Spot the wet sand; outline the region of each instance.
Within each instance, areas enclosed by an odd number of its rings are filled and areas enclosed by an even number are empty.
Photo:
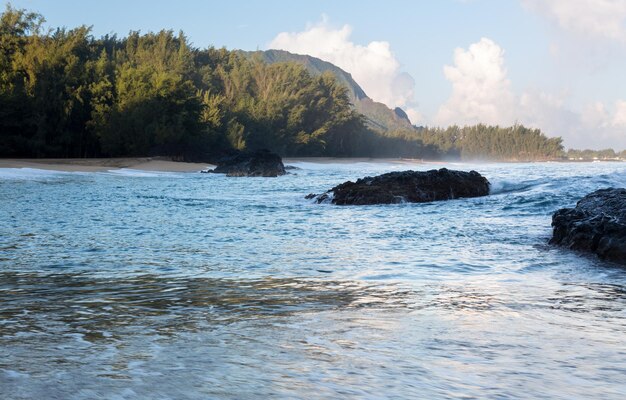
[[[71,172],[93,172],[113,170],[124,168],[148,171],[177,172],[193,172],[203,170],[214,166],[206,163],[198,163],[178,162],[163,158],[136,157],[138,158],[101,158],[79,159],[0,159],[0,168],[29,168]]]

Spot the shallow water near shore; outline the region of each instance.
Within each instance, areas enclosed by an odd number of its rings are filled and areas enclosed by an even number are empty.
[[[385,162],[331,163],[295,162],[294,174],[278,178],[231,178],[210,174],[138,171],[126,169],[104,172],[64,172],[0,168],[0,399],[74,399],[339,398],[625,398],[626,388],[626,268],[549,246],[551,213],[559,208],[570,206],[587,193],[605,187],[626,187],[626,163],[420,164]],[[424,170],[443,167],[462,170],[475,169],[492,181],[491,196],[423,204],[347,207],[315,204],[303,196],[322,192],[346,180],[404,169]]]

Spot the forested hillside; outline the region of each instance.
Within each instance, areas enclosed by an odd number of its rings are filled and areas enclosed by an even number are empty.
[[[167,31],[143,34],[132,32],[125,37],[109,36],[94,38],[88,28],[44,30],[42,15],[8,7],[0,18],[0,157],[83,157],[163,155],[182,160],[211,160],[229,150],[267,148],[285,156],[360,156],[434,158],[545,159],[561,157],[563,153],[560,138],[547,139],[541,132],[519,126],[508,128],[483,126],[440,129],[416,128],[408,124],[403,128],[374,129],[352,104],[354,95],[333,71],[311,73],[301,62],[271,62],[234,51],[213,48],[199,49],[192,47],[184,34]]]
[[[306,68],[308,72],[315,76],[330,72],[334,75],[339,82],[348,89],[348,95],[353,106],[356,111],[364,115],[367,127],[375,131],[380,132],[408,129],[412,128],[411,122],[403,111],[393,110],[381,103],[373,101],[353,78],[349,73],[330,63],[308,55],[295,54],[281,50],[265,50],[267,51],[243,52],[240,53],[250,58],[256,58],[270,64],[277,63],[294,62],[302,65]]]

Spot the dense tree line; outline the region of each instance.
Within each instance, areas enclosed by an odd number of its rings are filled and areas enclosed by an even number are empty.
[[[362,116],[352,110],[346,91],[330,74],[311,76],[301,65],[285,63],[271,65],[221,49],[198,50],[191,47],[184,35],[166,31],[144,34],[133,32],[121,39],[109,35],[95,40],[87,27],[42,32],[43,17],[8,7],[0,19],[0,102],[1,155],[8,156],[86,157],[159,154],[182,158],[200,158],[232,148],[238,149],[267,147],[284,154],[327,154],[348,155],[359,150],[361,139],[369,134],[364,126]]]
[[[539,159],[560,157],[563,151],[560,138],[547,139],[540,131],[517,126],[506,128],[479,125],[471,127],[421,128],[382,132],[372,130],[350,102],[347,90],[331,72],[312,76],[300,63],[270,63],[226,49],[199,49],[192,47],[183,33],[175,34],[171,31],[142,34],[133,31],[126,37],[106,36],[95,39],[87,28],[44,30],[42,16],[8,6],[0,18],[0,156],[23,157],[83,157],[164,155],[183,160],[209,160],[232,149],[269,149],[288,156],[360,156],[438,158]]]
[[[533,129],[518,125],[508,127],[490,126],[480,124],[473,126],[451,126],[447,128],[420,128],[418,136],[425,146],[425,158],[457,158],[471,160],[479,159],[520,161],[525,160],[544,160],[560,158],[564,155],[561,137],[547,138],[539,129]]]
[[[571,160],[626,160],[626,150],[620,151],[622,152],[617,152],[612,149],[593,150],[587,149],[583,150],[569,149],[567,152],[567,158]]]

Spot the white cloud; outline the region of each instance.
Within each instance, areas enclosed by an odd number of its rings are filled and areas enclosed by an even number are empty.
[[[551,22],[556,29],[550,45],[550,52],[562,73],[568,77],[563,82],[571,87],[579,86],[575,80],[580,79],[583,83],[590,79],[595,80],[594,85],[582,85],[581,93],[594,93],[598,98],[609,86],[621,85],[619,64],[623,66],[626,59],[623,55],[626,48],[626,0],[520,0],[524,7]],[[560,129],[550,133],[563,136],[566,146],[582,148],[601,148],[612,147],[619,149],[626,149],[626,101],[618,100],[611,104],[604,94],[605,102],[591,102],[577,112],[568,111],[567,116],[561,112],[567,110],[566,102],[554,110],[554,115],[546,115],[540,127],[546,131],[551,127],[561,123]],[[527,117],[538,115],[530,113]]]
[[[424,123],[425,121],[424,115],[419,111],[415,108],[408,108],[405,110],[409,119],[413,125],[420,125]]]
[[[626,101],[622,100],[617,100],[611,110],[600,102],[594,102],[587,105],[581,114],[581,122],[579,128],[573,133],[577,134],[578,143],[572,147],[598,149],[611,147],[615,150],[622,150],[626,149]]]
[[[617,127],[626,128],[626,101],[622,100],[618,100],[615,104],[615,111],[614,115],[612,119],[612,126]]]
[[[564,140],[565,147],[572,147],[576,148],[585,147],[589,147],[589,137],[584,137],[592,131],[582,129],[581,116],[580,114],[569,109],[566,104],[567,103],[568,93],[555,94],[536,89],[528,89],[519,96],[517,106],[516,117],[519,122],[526,126],[541,129],[547,136],[561,136]]]
[[[435,122],[440,125],[457,124],[474,124],[480,122],[490,124],[506,124],[511,122],[514,100],[504,63],[504,52],[496,43],[489,39],[483,38],[478,42],[470,45],[468,50],[457,48],[454,53],[454,66],[444,66],[444,74],[446,78],[452,85],[452,93],[450,97],[440,108],[435,118]]]
[[[612,113],[600,102],[590,104],[581,112],[572,111],[567,104],[569,94],[565,92],[556,94],[530,88],[518,96],[513,93],[505,65],[504,50],[490,39],[483,38],[478,42],[471,45],[467,50],[458,48],[454,53],[454,66],[444,66],[444,75],[452,85],[452,92],[449,98],[440,108],[434,120],[435,124],[443,126],[454,124],[465,125],[480,123],[506,125],[511,125],[518,122],[530,127],[539,128],[549,136],[562,136],[566,147],[587,148],[599,148],[612,147],[619,149],[626,149],[626,101],[617,100]]]
[[[606,109],[602,102],[597,101],[589,104],[584,108],[581,114],[581,121],[584,125],[588,126],[592,126],[606,128],[607,122],[609,119],[609,114]]]
[[[582,149],[588,148],[595,149],[612,148],[616,150],[626,150],[626,101],[619,99],[611,109],[601,102],[592,102],[586,105],[581,111],[577,112],[570,109],[562,102],[553,103],[549,101],[545,101],[541,98],[534,98],[527,104],[523,104],[521,109],[525,114],[522,120],[524,124],[539,128],[553,136],[562,136],[566,147]]]
[[[364,46],[353,43],[350,39],[352,29],[349,25],[345,25],[339,29],[335,29],[330,26],[325,16],[320,23],[310,26],[303,32],[283,32],[277,35],[269,44],[269,48],[279,49],[301,54],[307,54],[332,63],[349,72],[370,98],[376,101],[381,102],[392,108],[401,107],[416,116],[416,110],[410,110],[414,105],[414,92],[415,82],[411,76],[400,69],[400,64],[391,50],[390,44],[385,41],[374,41]]]
[[[622,0],[520,0],[527,9],[545,16],[552,20],[562,29],[582,35],[622,42],[626,42],[626,1]]]

